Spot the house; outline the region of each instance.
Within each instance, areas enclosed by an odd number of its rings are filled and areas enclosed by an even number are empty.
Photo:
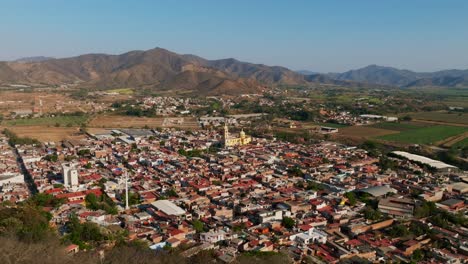
[[[382,213],[384,213],[395,216],[400,217],[412,217],[414,212],[415,206],[415,202],[413,199],[405,198],[400,198],[390,197],[388,198],[382,199],[379,201],[378,208]]]
[[[200,235],[200,240],[203,242],[214,243],[225,240],[226,236],[226,234],[225,232],[221,230],[222,231],[213,231],[202,233]]]
[[[294,241],[300,245],[305,246],[309,244],[315,243],[326,244],[328,235],[324,232],[318,229],[313,228],[309,228],[306,232],[295,234],[289,237],[291,241]]]

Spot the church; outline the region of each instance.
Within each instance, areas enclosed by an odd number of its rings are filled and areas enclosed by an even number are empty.
[[[227,124],[225,124],[224,127],[224,132],[223,136],[224,144],[225,147],[238,146],[240,146],[248,144],[252,141],[252,137],[246,135],[244,131],[243,130],[239,133],[239,137],[231,137],[229,134],[229,132]]]

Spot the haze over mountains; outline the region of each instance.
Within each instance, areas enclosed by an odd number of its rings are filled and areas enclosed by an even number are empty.
[[[370,65],[360,69],[352,70],[342,73],[327,74],[332,78],[339,80],[344,80],[361,82],[385,85],[403,87],[428,86],[457,87],[468,87],[468,70],[446,70],[434,72],[425,72],[423,73],[406,70],[402,70],[394,68],[375,65]]]
[[[0,83],[7,84],[15,83],[57,85],[69,83],[79,83],[81,87],[98,88],[117,88],[121,87],[146,88],[151,88],[163,90],[187,90],[199,95],[224,94],[258,93],[267,86],[282,85],[314,85],[312,84],[369,87],[384,87],[396,86],[401,87],[422,86],[436,86],[459,87],[468,85],[468,70],[450,70],[431,73],[419,73],[387,67],[372,65],[364,68],[343,73],[329,74],[320,74],[308,72],[299,73],[280,66],[269,66],[238,61],[232,58],[217,60],[209,60],[193,55],[183,55],[159,48],[145,51],[133,51],[118,55],[96,54],[88,54],[75,57],[58,59],[43,57],[26,58],[10,62],[0,62]]]

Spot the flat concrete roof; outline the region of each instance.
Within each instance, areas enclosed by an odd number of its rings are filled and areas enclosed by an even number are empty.
[[[152,204],[154,207],[168,215],[173,215],[177,216],[184,215],[186,212],[181,208],[172,202],[167,200],[159,200],[152,203]]]

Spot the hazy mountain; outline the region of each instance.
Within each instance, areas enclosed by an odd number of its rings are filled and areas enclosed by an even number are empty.
[[[307,75],[320,74],[317,72],[315,72],[307,70],[300,70],[296,71],[296,72],[303,75]]]
[[[232,58],[216,60],[208,60],[195,55],[182,55],[160,48],[145,51],[133,51],[118,55],[96,54],[88,54],[75,57],[58,59],[42,57],[28,58],[12,62],[0,62],[0,83],[15,83],[57,85],[69,83],[78,83],[81,87],[96,88],[116,88],[120,87],[149,88],[160,90],[183,90],[191,92],[196,95],[221,94],[257,93],[269,87],[279,85],[332,85],[352,87],[383,88],[395,87],[430,86],[463,87],[468,85],[468,70],[448,70],[429,73],[422,73],[375,65],[371,65],[364,68],[341,73],[322,74],[307,72],[296,72],[280,66],[270,66],[239,61]]]
[[[27,57],[18,59],[13,62],[22,62],[26,63],[35,62],[40,62],[55,59],[52,57],[39,56],[36,56],[32,57]]]
[[[433,72],[416,72],[389,67],[375,65],[371,65],[360,69],[352,70],[342,73],[338,73],[328,74],[329,77],[339,80],[344,80],[384,85],[404,87],[423,86],[434,86],[457,87],[467,86],[468,80],[468,70],[448,70]]]
[[[133,51],[118,55],[96,54],[88,54],[75,57],[59,59],[29,60],[0,63],[0,82],[7,83],[12,82],[57,85],[67,83],[78,83],[84,87],[114,88],[119,87],[148,87],[158,89],[177,89],[192,90],[197,94],[221,94],[257,93],[264,89],[266,85],[288,84],[286,85],[325,83],[325,84],[350,85],[350,82],[337,80],[321,75],[303,75],[283,67],[248,63],[233,59],[209,60],[193,55],[182,55],[160,48],[156,48],[145,51]]]

